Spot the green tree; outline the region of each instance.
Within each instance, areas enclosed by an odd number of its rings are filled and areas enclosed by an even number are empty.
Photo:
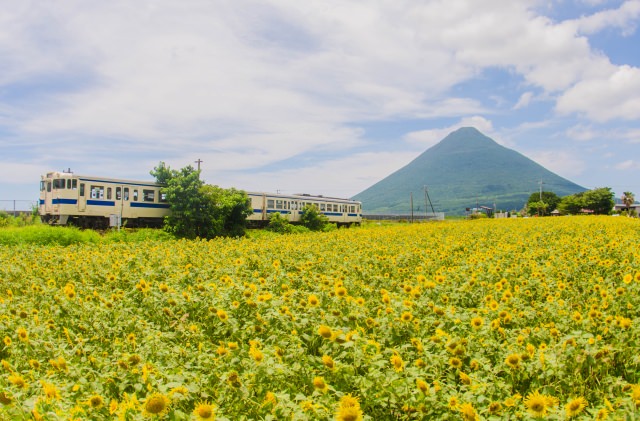
[[[534,214],[544,215],[548,212],[550,212],[558,208],[561,201],[561,199],[558,195],[553,192],[549,191],[543,191],[541,195],[540,192],[532,193],[529,198],[527,203],[527,207],[530,215],[536,215]]]
[[[629,215],[630,211],[630,207],[635,203],[635,197],[633,193],[631,192],[624,192],[621,198],[622,201],[625,206],[628,213]]]
[[[269,217],[269,222],[266,229],[270,231],[279,233],[283,234],[292,232],[292,227],[290,223],[278,212],[272,213]]]
[[[166,195],[166,199],[170,206],[171,214],[165,217],[164,226],[165,230],[179,237],[192,238],[211,238],[224,235],[231,236],[239,236],[244,235],[246,217],[252,213],[246,193],[233,189],[223,189],[217,186],[207,185],[200,179],[200,173],[191,166],[184,167],[180,170],[172,170],[161,162],[159,166],[154,168],[151,173],[156,179],[158,183],[164,184],[161,192]]]
[[[559,205],[558,204],[558,209],[561,213],[566,215],[570,214],[574,215],[579,213],[585,206],[583,197],[585,193],[581,192],[579,193],[563,197]]]
[[[615,205],[614,194],[610,188],[605,187],[603,188],[598,188],[584,192],[583,199],[585,208],[592,210],[595,214],[610,215]]]
[[[530,215],[537,215],[544,216],[549,208],[549,206],[546,202],[542,201],[537,201],[535,202],[529,202],[528,205],[528,211]]]
[[[312,231],[320,231],[324,229],[328,222],[328,218],[318,210],[317,206],[309,204],[302,209],[300,219],[301,223],[307,228]]]

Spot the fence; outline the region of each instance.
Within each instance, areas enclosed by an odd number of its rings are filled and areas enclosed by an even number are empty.
[[[0,200],[0,211],[3,211],[14,216],[18,216],[19,214],[28,213],[32,212],[33,207],[37,206],[38,202],[33,200]]]

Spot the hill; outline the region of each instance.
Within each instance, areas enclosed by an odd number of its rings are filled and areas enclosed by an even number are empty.
[[[428,149],[407,165],[353,197],[362,202],[364,213],[410,213],[410,194],[414,195],[414,212],[425,211],[424,188],[426,187],[435,211],[453,214],[463,214],[466,208],[485,205],[505,210],[520,210],[533,192],[538,192],[541,180],[544,191],[552,191],[561,197],[586,190],[586,189],[546,169],[518,152],[502,146],[472,127],[463,127],[451,133],[437,144]]]

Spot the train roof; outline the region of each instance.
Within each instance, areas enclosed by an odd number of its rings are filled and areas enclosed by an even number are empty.
[[[81,175],[66,171],[62,172],[56,171],[52,171],[41,177],[43,179],[54,178],[73,177],[87,181],[143,185],[156,186],[162,186],[154,181],[137,180],[121,179],[105,177]],[[321,201],[337,201],[347,203],[361,203],[361,202],[346,198],[341,198],[319,195],[313,195],[304,193],[286,194],[263,192],[253,192],[245,191],[249,195],[266,195],[270,197],[279,197],[285,199]]]
[[[54,171],[50,172],[47,172],[46,175],[42,176],[42,179],[55,178],[59,178],[72,177],[87,181],[104,182],[115,183],[132,184],[141,185],[158,186],[162,186],[153,180],[141,180],[121,179],[106,177],[94,176],[90,176],[77,174],[70,172],[63,172]]]
[[[338,201],[348,203],[361,203],[352,199],[344,198],[339,198],[320,195],[313,195],[301,193],[291,194],[272,193],[264,192],[247,192],[248,195],[266,195],[270,197],[277,197],[287,199],[285,198],[300,200],[330,201]]]

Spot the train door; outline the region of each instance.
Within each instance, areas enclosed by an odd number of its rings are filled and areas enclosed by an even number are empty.
[[[80,183],[78,193],[78,211],[84,212],[86,208],[86,188],[85,183]]]
[[[49,214],[52,212],[53,208],[53,201],[52,196],[53,198],[52,189],[52,182],[50,179],[45,181],[45,186],[43,186],[45,190],[44,193],[44,197],[45,213]]]
[[[121,218],[127,218],[128,215],[129,188],[121,185],[115,186],[114,208],[116,214],[120,215]]]

